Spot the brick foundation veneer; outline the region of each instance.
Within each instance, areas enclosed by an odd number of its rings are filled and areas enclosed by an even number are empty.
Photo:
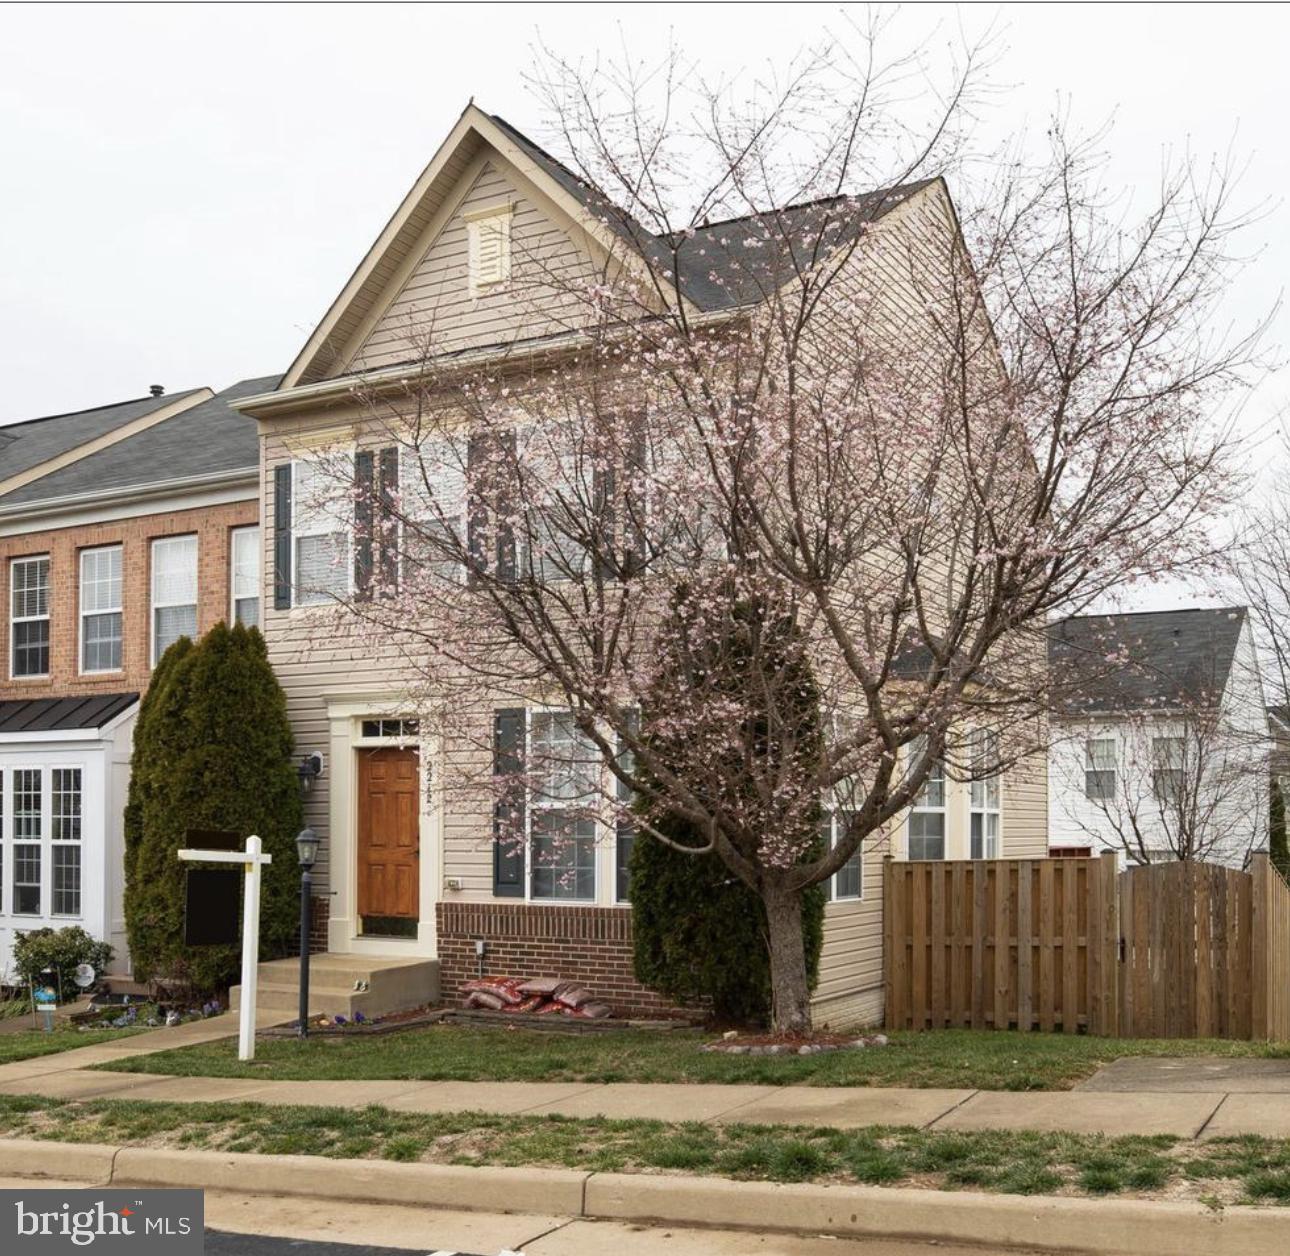
[[[311,897],[310,918],[310,954],[325,954],[329,948],[328,930],[330,898],[315,895]]]
[[[629,909],[496,902],[492,903],[443,902],[436,907],[442,990],[447,1001],[456,1001],[461,983],[478,975],[480,965],[474,949],[477,937],[485,940],[484,974],[493,976],[562,977],[581,981],[619,1016],[654,1017],[678,1014],[680,1009],[633,979],[631,917]]]

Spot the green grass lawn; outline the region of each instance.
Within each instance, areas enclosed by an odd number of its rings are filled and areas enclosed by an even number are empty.
[[[372,1107],[359,1110],[232,1103],[184,1104],[114,1100],[62,1101],[32,1096],[0,1096],[0,1136],[275,1154],[296,1154],[448,1164],[559,1167],[591,1171],[708,1175],[745,1180],[913,1185],[935,1189],[968,1188],[1018,1194],[1132,1195],[1198,1199],[1217,1205],[1252,1203],[1290,1204],[1290,1141],[1244,1137],[1201,1144],[1169,1137],[1109,1137],[1004,1131],[929,1132],[907,1127],[842,1130],[787,1126],[711,1125],[651,1121],[504,1116],[479,1113],[413,1114]]]
[[[14,1062],[108,1041],[121,1040],[141,1031],[134,1029],[89,1030],[82,1032],[70,1026],[61,1026],[49,1034],[36,1030],[22,1030],[0,1034],[0,1064]]]
[[[734,1083],[986,1088],[1015,1090],[1068,1089],[1108,1061],[1132,1055],[1290,1056],[1290,1047],[1221,1040],[1125,1040],[1078,1036],[956,1031],[892,1034],[890,1046],[801,1057],[750,1057],[702,1053],[697,1049],[707,1036],[690,1031],[621,1031],[574,1036],[548,1032],[453,1026],[436,1026],[384,1036],[262,1040],[253,1064],[239,1063],[232,1039],[101,1065],[114,1070],[184,1075],[306,1080],[389,1079],[438,1080]]]

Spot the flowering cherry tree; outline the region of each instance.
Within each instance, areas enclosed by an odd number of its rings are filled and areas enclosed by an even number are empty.
[[[675,58],[652,73],[571,67],[548,57],[538,84],[565,162],[554,170],[582,200],[601,244],[576,267],[516,237],[507,290],[523,330],[505,347],[444,354],[432,303],[408,319],[406,371],[354,382],[367,449],[355,500],[357,590],[336,622],[402,659],[424,721],[451,749],[443,789],[492,807],[496,840],[527,849],[528,873],[576,883],[579,844],[630,825],[637,840],[668,840],[655,818],[681,815],[765,905],[777,1031],[811,1027],[798,899],[891,829],[936,768],[961,779],[989,778],[1042,748],[1048,688],[1043,635],[1051,611],[1073,612],[1127,583],[1176,571],[1209,555],[1207,524],[1232,494],[1222,414],[1252,359],[1253,334],[1222,335],[1209,316],[1233,274],[1231,190],[1224,174],[1174,169],[1133,216],[1102,190],[1099,156],[1053,127],[1039,162],[982,165],[969,140],[982,57],[971,49],[949,82],[909,99],[910,60],[881,63],[870,31],[799,57],[784,75],[742,95],[708,88]],[[827,738],[799,747],[793,669],[749,627],[733,652],[731,625],[751,605],[792,628],[813,676]],[[499,754],[497,710],[541,703],[564,714]],[[821,808],[835,817],[831,842],[815,850]],[[333,478],[339,494],[351,491],[348,460]],[[685,616],[667,615],[683,587]]]

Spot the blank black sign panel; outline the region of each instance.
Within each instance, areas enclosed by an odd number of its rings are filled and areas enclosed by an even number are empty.
[[[244,849],[245,837],[237,832],[199,829],[190,829],[186,831],[185,846],[192,849],[227,851],[240,851]]]
[[[243,871],[239,868],[191,868],[187,870],[184,941],[187,946],[232,945],[239,941],[241,929],[240,917]]]

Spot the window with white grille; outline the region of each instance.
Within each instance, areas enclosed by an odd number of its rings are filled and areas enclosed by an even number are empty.
[[[80,597],[81,671],[87,673],[121,670],[122,666],[122,547],[117,546],[83,550],[80,556]]]
[[[511,208],[507,207],[483,211],[467,218],[469,265],[469,284],[472,295],[478,295],[491,288],[506,282],[510,275],[511,263]]]
[[[973,774],[969,792],[970,838],[970,858],[975,859],[998,859],[1001,819],[1001,786],[999,770],[1000,757],[998,733],[990,729],[975,729],[970,733],[969,750]]]
[[[11,672],[14,677],[44,676],[49,674],[50,648],[49,588],[50,561],[48,556],[16,559],[10,564],[11,613]]]
[[[259,625],[260,593],[260,532],[257,526],[233,529],[231,533],[230,571],[231,607],[232,621],[249,627]]]
[[[578,729],[572,712],[563,710],[529,710],[529,742],[533,782],[529,796],[528,814],[530,830],[530,898],[594,902],[596,895],[596,826],[593,810],[600,765],[595,745]]]
[[[425,441],[418,446],[403,446],[400,451],[400,487],[405,524],[403,530],[403,573],[405,580],[413,580],[418,572],[456,581],[464,579],[465,569],[458,557],[464,550],[467,491],[467,442],[463,439],[438,438]]]
[[[198,541],[195,535],[156,539],[152,546],[152,610],[153,632],[152,665],[156,666],[166,649],[182,636],[197,637],[197,589]]]
[[[43,828],[43,783],[41,769],[15,769],[12,774],[13,896],[12,909],[15,914],[38,915],[41,911],[41,864]]]
[[[296,605],[321,605],[345,597],[350,590],[349,529],[337,496],[337,477],[322,463],[296,461],[293,465],[292,492],[295,584],[294,601]]]
[[[51,821],[52,915],[79,916],[81,911],[82,772],[80,768],[54,768],[51,772]]]

